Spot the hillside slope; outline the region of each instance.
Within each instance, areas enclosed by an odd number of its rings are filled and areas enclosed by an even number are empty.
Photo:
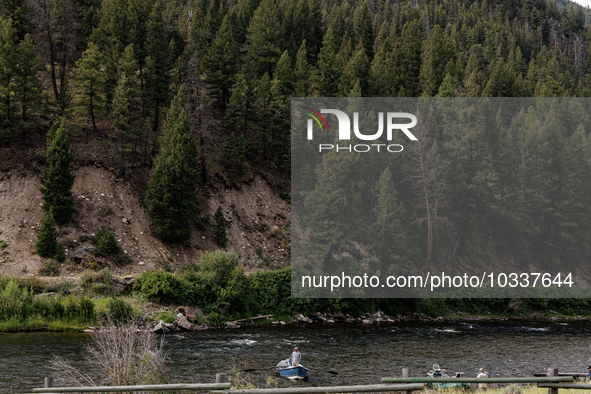
[[[64,244],[68,260],[62,266],[62,275],[73,276],[92,266],[111,266],[119,273],[135,273],[151,268],[175,269],[186,263],[197,262],[203,251],[218,249],[209,226],[193,229],[190,241],[182,245],[165,244],[150,234],[149,223],[142,201],[142,193],[129,182],[117,179],[114,172],[98,164],[88,164],[75,169],[76,180],[73,193],[77,214],[70,224],[60,228],[59,241]],[[228,244],[226,249],[240,255],[242,265],[247,272],[262,268],[276,268],[289,266],[290,204],[282,200],[262,176],[256,174],[250,182],[242,184],[237,188],[224,187],[222,183],[214,183],[202,193],[203,214],[212,216],[218,206],[222,206],[228,229]],[[37,231],[44,214],[41,208],[41,198],[39,177],[40,167],[36,165],[25,170],[22,166],[0,172],[0,245],[4,240],[7,244],[0,252],[0,273],[14,275],[36,274],[44,259],[34,253]],[[122,268],[115,268],[113,261],[92,255],[93,246],[89,239],[97,230],[109,229],[114,232],[121,247],[134,261],[132,265]]]

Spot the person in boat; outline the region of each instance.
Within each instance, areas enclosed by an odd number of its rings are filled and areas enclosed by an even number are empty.
[[[479,371],[479,375],[478,373],[477,378],[488,378],[488,377],[487,373],[485,373],[483,368],[480,368]],[[479,386],[479,388],[486,388],[487,386],[487,384],[485,383],[480,383]]]
[[[301,354],[298,349],[298,347],[295,347],[293,352],[291,356],[290,355],[291,364],[294,366],[298,366],[301,360]]]

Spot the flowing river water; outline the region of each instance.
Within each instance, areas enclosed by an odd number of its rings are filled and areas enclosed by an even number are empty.
[[[411,367],[414,376],[424,376],[435,362],[450,373],[464,372],[466,377],[475,377],[479,368],[483,367],[492,376],[528,376],[554,366],[565,372],[586,372],[586,367],[591,364],[591,322],[506,321],[502,322],[459,322],[391,324],[374,326],[321,324],[253,327],[242,329],[168,334],[163,345],[169,353],[169,366],[176,379],[183,382],[213,382],[216,373],[230,373],[233,363],[241,370],[255,367],[272,368],[281,360],[287,358],[296,345],[301,349],[303,365],[316,368],[310,370],[310,381],[302,384],[325,385],[373,384],[388,376],[400,376],[402,367]],[[54,354],[67,358],[76,367],[93,374],[84,347],[91,342],[89,335],[80,333],[39,333],[0,333],[0,393],[24,392],[43,385],[44,376],[51,376],[50,360]],[[339,371],[337,376],[321,370]]]

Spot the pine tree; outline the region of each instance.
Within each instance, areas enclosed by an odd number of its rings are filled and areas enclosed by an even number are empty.
[[[95,43],[91,42],[86,50],[82,54],[81,58],[77,61],[75,70],[76,76],[76,83],[83,93],[82,104],[90,116],[92,124],[93,130],[96,134],[97,130],[95,116],[95,112],[100,105],[102,98],[99,93],[99,89],[104,85],[104,77],[101,69],[102,63],[102,56],[98,47]]]
[[[362,45],[365,50],[368,59],[371,61],[374,55],[373,47],[374,43],[374,36],[371,19],[367,2],[361,2],[355,13],[354,20],[354,25],[356,38],[355,42],[361,41]]]
[[[35,46],[32,41],[31,36],[27,34],[22,42],[18,44],[16,55],[16,64],[14,78],[14,89],[16,100],[20,105],[21,109],[21,119],[24,126],[27,119],[27,109],[38,104],[42,100],[43,94],[43,86],[41,81],[38,76],[40,58],[36,55]],[[23,140],[25,136],[25,127],[23,128]]]
[[[10,138],[15,121],[17,109],[13,94],[14,88],[14,77],[16,73],[17,64],[17,60],[14,55],[17,50],[17,41],[16,32],[12,25],[12,20],[0,18],[0,129],[4,129],[6,134],[4,138]]]
[[[449,40],[445,35],[443,31],[439,26],[435,26],[431,31],[429,37],[424,43],[424,47],[422,55],[423,59],[420,74],[420,83],[424,93],[429,96],[435,95],[444,78],[446,66],[453,53],[453,49]]]
[[[282,34],[279,18],[279,8],[275,0],[262,0],[259,6],[253,16],[248,27],[248,33],[245,46],[247,55],[246,58],[245,71],[250,76],[257,79],[267,72],[271,78],[276,65],[281,55],[281,51],[279,44],[281,40]]]
[[[386,168],[376,183],[374,191],[377,201],[373,209],[375,220],[371,227],[371,237],[374,244],[374,251],[380,262],[380,276],[385,277],[389,268],[393,266],[393,262],[405,253],[405,240],[406,240],[403,222],[406,212],[399,200],[398,193],[394,186],[390,169]]]
[[[224,150],[224,161],[225,167],[230,176],[234,180],[238,180],[250,170],[249,165],[246,159],[246,142],[243,136],[235,137],[234,131],[232,132],[225,143]]]
[[[219,206],[215,213],[213,218],[214,220],[214,236],[216,241],[221,247],[225,247],[228,241],[227,236],[227,232],[226,223],[221,206]]]
[[[35,243],[35,247],[36,251],[39,256],[49,258],[53,258],[58,250],[57,235],[57,231],[54,225],[54,218],[53,211],[51,208],[48,213],[42,222],[39,229],[37,236],[37,242]]]
[[[294,72],[293,67],[291,63],[292,61],[287,49],[282,55],[279,61],[275,70],[275,78],[280,82],[280,86],[279,90],[280,94],[287,96],[291,96],[294,90]]]
[[[73,165],[74,157],[74,152],[69,142],[68,133],[66,127],[66,121],[62,117],[60,126],[56,131],[47,150],[47,159],[50,167],[41,175],[41,190],[44,202],[42,207],[46,212],[53,211],[52,219],[61,224],[65,224],[70,221],[74,211],[74,206],[71,189],[74,183]]]
[[[136,72],[137,64],[131,43],[126,49],[124,54],[119,64],[120,76],[114,95],[110,117],[112,122],[113,127],[119,140],[119,147],[121,154],[121,165],[123,169],[124,153],[130,151],[140,143],[140,134],[142,126],[141,121],[141,112],[140,91]]]
[[[209,86],[211,96],[217,101],[217,106],[224,114],[230,98],[230,90],[235,82],[238,69],[238,61],[239,57],[238,52],[232,31],[232,27],[229,16],[226,15],[214,41],[209,50],[203,58],[202,66],[206,76],[206,82]]]
[[[336,48],[333,41],[332,31],[329,29],[324,38],[323,45],[320,53],[318,65],[320,70],[319,83],[319,90],[322,95],[326,97],[335,97],[339,96],[341,89],[342,69],[336,53]]]
[[[306,41],[303,41],[301,46],[297,53],[296,58],[296,64],[294,72],[294,96],[301,97],[306,97],[310,95],[312,91],[309,79],[310,79],[310,66],[308,62],[306,57],[307,53],[306,46]]]
[[[190,238],[190,231],[189,220],[196,220],[200,210],[200,201],[196,193],[199,179],[198,169],[198,150],[197,145],[190,132],[187,116],[184,107],[184,100],[180,91],[172,102],[164,130],[164,138],[159,155],[155,160],[153,169],[150,174],[150,178],[146,195],[147,212],[152,222],[152,232],[167,242],[175,243],[184,241]]]
[[[223,120],[223,126],[225,130],[230,130],[238,132],[243,135],[246,131],[248,127],[248,108],[249,90],[243,75],[239,75],[236,83],[233,89],[225,116]]]
[[[343,78],[343,92],[349,92],[353,87],[358,82],[360,90],[363,94],[367,95],[369,85],[370,63],[362,46],[355,53],[346,66]]]
[[[169,100],[169,93],[170,77],[169,72],[171,67],[168,35],[165,30],[163,18],[163,3],[159,0],[155,2],[149,17],[147,28],[147,54],[145,71],[146,77],[146,100],[153,111],[153,123],[152,130],[154,133],[158,130],[160,107]]]
[[[61,262],[65,261],[66,257],[64,250],[63,244],[60,242],[59,242],[56,247],[56,251],[54,256],[53,256],[56,261]]]
[[[448,73],[444,79],[440,87],[439,88],[439,93],[435,96],[438,97],[455,97],[455,90],[457,83],[455,78],[453,77]]]

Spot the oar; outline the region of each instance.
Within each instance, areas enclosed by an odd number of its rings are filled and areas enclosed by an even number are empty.
[[[307,368],[322,372],[324,372],[336,375],[339,373],[335,371],[334,371],[318,369],[319,368],[309,367],[305,367]]]
[[[269,367],[267,368],[254,368],[244,369],[244,372],[251,372],[260,371],[264,370],[275,369],[275,367]]]

